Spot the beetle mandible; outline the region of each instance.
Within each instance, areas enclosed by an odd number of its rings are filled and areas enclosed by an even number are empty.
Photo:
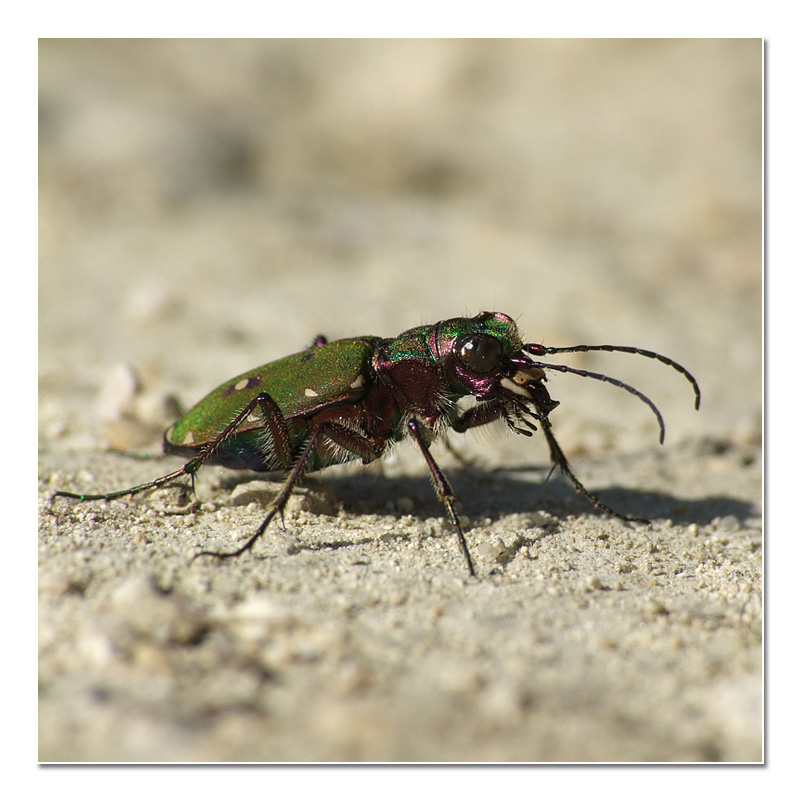
[[[82,500],[106,500],[133,495],[189,475],[190,479],[205,464],[262,472],[283,470],[288,476],[257,531],[239,548],[231,552],[200,551],[197,556],[236,557],[251,549],[278,513],[282,514],[291,494],[304,474],[356,459],[366,464],[383,456],[391,444],[408,437],[417,444],[427,464],[435,491],[455,530],[471,576],[476,572],[455,506],[456,496],[428,446],[448,429],[461,433],[500,419],[515,433],[531,436],[539,424],[548,444],[553,468],[560,467],[577,490],[602,511],[621,520],[648,523],[646,519],[625,516],[604,504],[577,479],[553,433],[549,415],[560,403],[551,398],[545,385],[547,369],[607,382],[634,395],[650,407],[658,421],[661,444],[665,438],[662,413],[649,398],[630,385],[607,375],[535,359],[560,353],[599,351],[632,353],[654,359],[677,370],[689,381],[695,393],[695,409],[700,405],[700,389],[694,377],[680,364],[658,353],[636,347],[612,345],[547,346],[523,342],[513,319],[499,312],[483,312],[472,318],[454,318],[410,329],[391,339],[364,336],[329,342],[320,335],[305,350],[251,370],[220,385],[164,433],[163,452],[190,458],[180,469],[144,484],[104,494],[80,494],[58,490],[54,495]],[[465,409],[459,408],[459,400],[471,396],[478,402]]]

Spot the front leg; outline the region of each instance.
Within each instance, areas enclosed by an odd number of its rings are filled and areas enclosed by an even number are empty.
[[[495,421],[505,415],[505,411],[503,406],[497,399],[484,402],[480,402],[461,413],[451,422],[451,427],[455,432],[464,433],[469,429],[481,426]]]
[[[610,516],[628,522],[638,522],[650,525],[650,521],[645,518],[632,517],[620,513],[612,509],[586,488],[574,474],[564,453],[553,433],[551,424],[547,418],[541,418],[543,431],[549,447],[553,468],[558,467],[569,479],[576,491],[584,496],[596,507],[600,509]]]

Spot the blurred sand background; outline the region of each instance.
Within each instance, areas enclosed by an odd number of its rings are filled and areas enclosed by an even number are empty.
[[[42,41],[40,45],[39,430],[40,450],[40,760],[744,761],[761,759],[761,41],[751,40],[303,41]],[[630,343],[675,357],[695,374],[704,393],[699,414],[684,379],[662,365],[623,354],[573,358],[569,363],[632,382],[659,405],[667,422],[667,443],[659,448],[655,421],[645,406],[615,388],[574,376],[551,375],[554,429],[579,478],[619,511],[651,517],[654,527],[628,526],[599,514],[549,469],[546,443],[493,430],[453,438],[472,466],[466,470],[443,446],[433,451],[461,499],[479,579],[470,580],[418,453],[406,445],[378,466],[336,468],[313,478],[289,507],[286,537],[270,531],[249,556],[223,563],[188,560],[200,546],[229,548],[258,525],[275,485],[256,476],[206,468],[198,481],[197,500],[175,488],[105,504],[50,503],[54,488],[99,492],[134,485],[178,467],[179,461],[135,461],[106,451],[112,447],[156,453],[163,427],[224,379],[303,347],[314,336],[393,335],[412,326],[485,309],[506,311],[534,343]]]

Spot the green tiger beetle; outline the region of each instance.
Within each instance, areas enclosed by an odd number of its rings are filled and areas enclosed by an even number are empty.
[[[630,522],[649,522],[616,512],[587,490],[574,474],[553,433],[549,415],[560,403],[551,398],[545,385],[547,369],[607,382],[632,394],[648,405],[657,418],[663,444],[665,423],[657,406],[636,388],[607,375],[534,359],[556,354],[595,351],[632,353],[654,359],[677,370],[689,381],[695,393],[695,409],[700,407],[700,389],[694,377],[680,364],[656,352],[628,346],[600,345],[553,347],[523,342],[513,319],[503,313],[483,312],[472,318],[455,318],[411,329],[392,339],[364,336],[330,342],[320,335],[305,350],[259,367],[221,384],[164,433],[163,452],[189,458],[180,469],[138,486],[104,494],[79,494],[59,490],[54,495],[85,500],[107,500],[137,494],[189,475],[190,479],[206,464],[263,472],[281,470],[288,475],[261,525],[242,546],[231,552],[202,551],[195,556],[236,557],[251,549],[275,517],[283,514],[287,501],[304,474],[359,458],[364,465],[385,455],[388,446],[407,437],[416,442],[429,469],[435,492],[456,532],[471,576],[475,571],[450,484],[432,456],[428,446],[448,428],[459,433],[502,419],[511,431],[530,437],[539,424],[549,447],[552,465],[563,470],[577,491],[608,515]],[[472,396],[478,402],[460,410],[458,400]]]

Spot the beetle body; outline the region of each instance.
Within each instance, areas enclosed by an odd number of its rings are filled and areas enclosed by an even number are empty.
[[[545,387],[547,369],[603,380],[635,395],[652,409],[658,420],[663,442],[664,426],[660,412],[647,397],[632,387],[609,376],[530,358],[558,353],[594,350],[621,351],[653,358],[679,371],[691,382],[699,408],[700,392],[696,381],[682,366],[660,354],[638,348],[607,345],[581,345],[562,349],[523,343],[513,319],[502,313],[484,312],[472,318],[459,317],[413,328],[392,339],[367,336],[328,342],[320,336],[303,351],[269,363],[227,381],[204,398],[164,433],[164,451],[189,458],[181,469],[136,487],[103,495],[55,494],[84,500],[107,499],[140,493],[186,475],[192,477],[205,463],[258,472],[284,470],[289,474],[263,523],[244,545],[232,553],[203,552],[197,555],[236,556],[251,548],[277,513],[281,513],[302,475],[357,458],[366,464],[382,456],[391,444],[407,437],[417,444],[429,468],[434,488],[455,529],[471,575],[475,571],[455,505],[455,494],[429,451],[429,445],[445,430],[460,432],[502,419],[512,431],[529,436],[540,426],[548,443],[552,461],[595,506],[623,520],[639,521],[611,510],[577,480],[552,432],[549,415],[558,405]],[[463,410],[458,401],[471,396],[478,402]]]
[[[470,394],[479,397],[487,391],[485,376],[466,375],[453,354],[455,340],[465,335],[492,336],[509,356],[522,346],[514,322],[505,316],[492,314],[470,319],[459,318],[412,329],[392,339],[361,337],[328,342],[321,338],[305,350],[264,365],[225,382],[199,402],[164,434],[164,452],[193,458],[211,446],[220,433],[220,422],[232,419],[247,405],[253,405],[251,412],[205,459],[205,463],[260,472],[286,469],[301,450],[311,431],[324,421],[335,422],[363,436],[371,449],[346,449],[329,440],[320,442],[305,464],[306,473],[358,458],[367,463],[382,456],[387,446],[407,435],[404,420],[409,414],[419,419],[425,442],[430,443],[443,428],[452,427],[457,400]],[[270,428],[270,415],[256,399],[264,394],[273,401],[289,433],[289,460],[280,457],[278,438]]]
[[[220,421],[227,422],[262,393],[270,397],[284,419],[289,437],[289,451],[294,454],[307,439],[315,420],[345,416],[361,429],[370,424],[364,403],[372,387],[370,377],[371,363],[377,338],[362,337],[321,344],[254,369],[224,383],[196,404],[188,413],[164,433],[164,449],[166,453],[194,457],[212,444],[220,432]],[[269,425],[269,417],[257,403],[248,418],[223,442],[216,447],[205,463],[261,472],[285,469],[287,465],[281,458]],[[356,457],[350,452],[324,452],[319,447],[306,466],[306,473]]]

